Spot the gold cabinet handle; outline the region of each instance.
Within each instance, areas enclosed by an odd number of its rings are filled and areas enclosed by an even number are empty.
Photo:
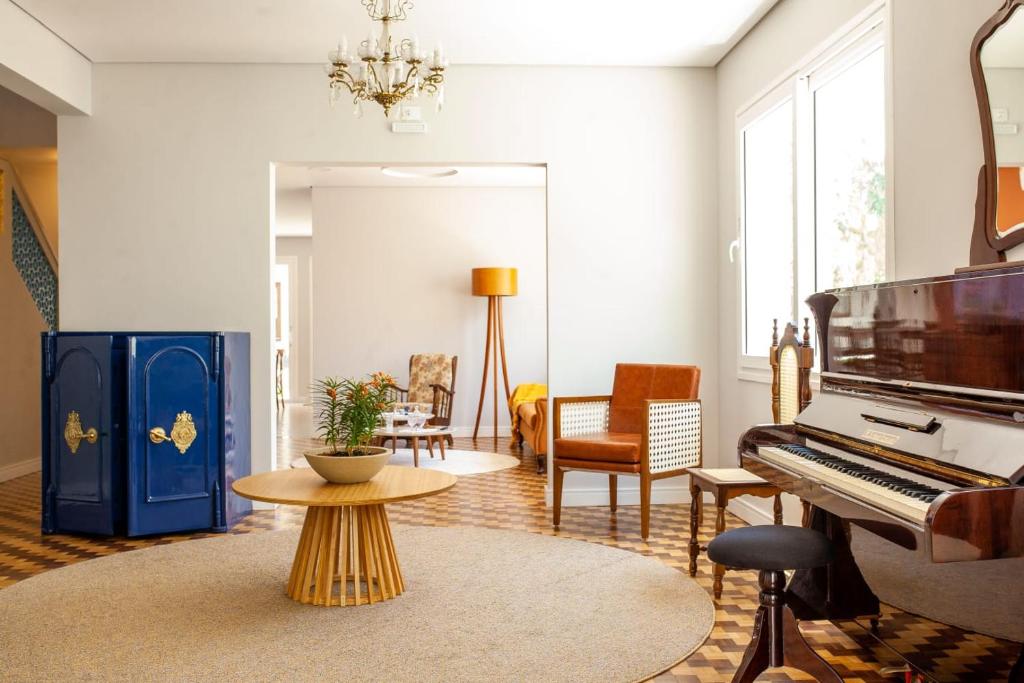
[[[149,431],[149,439],[154,445],[169,441],[173,442],[180,454],[184,455],[197,436],[197,432],[191,414],[185,411],[178,413],[169,436],[162,427],[152,427]]]
[[[64,438],[72,455],[76,453],[83,439],[90,444],[95,444],[98,439],[98,431],[94,428],[90,428],[83,432],[79,413],[73,410],[69,412],[64,429]]]

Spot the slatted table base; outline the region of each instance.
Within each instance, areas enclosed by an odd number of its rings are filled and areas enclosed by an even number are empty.
[[[404,591],[404,585],[384,504],[360,506],[311,506],[307,511],[287,586],[286,593],[296,602],[325,606],[353,606],[378,602],[396,597]]]

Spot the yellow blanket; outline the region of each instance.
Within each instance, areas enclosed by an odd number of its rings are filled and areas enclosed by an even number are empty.
[[[517,410],[519,406],[546,397],[548,389],[546,384],[519,384],[514,390],[509,400],[509,407],[512,418],[512,431],[513,435],[518,434],[519,424],[520,419]]]

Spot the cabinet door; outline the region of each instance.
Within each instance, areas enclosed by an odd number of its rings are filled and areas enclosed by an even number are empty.
[[[137,535],[210,528],[214,522],[214,512],[221,499],[218,474],[220,424],[215,336],[133,337],[129,338],[128,381],[130,431],[128,438],[128,535]]]
[[[120,515],[120,492],[116,487],[113,458],[115,448],[111,410],[111,382],[112,336],[52,336],[47,339],[51,356],[48,427],[49,459],[44,470],[44,531],[62,531],[104,534],[113,534]]]

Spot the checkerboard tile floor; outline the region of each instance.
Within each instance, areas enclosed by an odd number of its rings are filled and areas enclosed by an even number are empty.
[[[509,446],[506,439],[456,439],[457,449],[497,451],[523,457],[520,467],[462,478],[454,489],[442,495],[388,506],[392,522],[437,526],[466,525],[519,530],[604,544],[649,556],[686,572],[689,513],[687,505],[659,505],[653,507],[649,542],[639,537],[639,509],[622,505],[614,517],[603,507],[566,508],[559,532],[551,529],[550,512],[544,505],[545,477],[536,474],[534,456]],[[107,554],[198,538],[206,534],[182,534],[132,539],[39,534],[40,478],[37,473],[0,484],[0,589],[44,571]],[[936,681],[1004,680],[1021,646],[939,624],[886,606],[879,631],[887,644],[933,671]],[[716,613],[716,622],[710,637],[697,652],[654,680],[679,683],[729,681],[748,643],[758,599],[755,572],[728,572]],[[902,680],[902,676],[882,675],[883,668],[900,665],[899,660],[856,623],[805,622],[800,626],[814,648],[849,682]],[[254,512],[230,533],[250,533],[301,526],[304,509],[291,507]],[[278,465],[286,466],[313,442],[293,434],[300,431],[286,422],[279,425]],[[778,668],[765,673],[759,681],[811,680],[798,672]],[[711,567],[702,556],[696,580],[711,594]],[[712,539],[714,514],[707,511],[700,534],[702,544]],[[726,524],[731,529],[744,523],[730,514]]]

